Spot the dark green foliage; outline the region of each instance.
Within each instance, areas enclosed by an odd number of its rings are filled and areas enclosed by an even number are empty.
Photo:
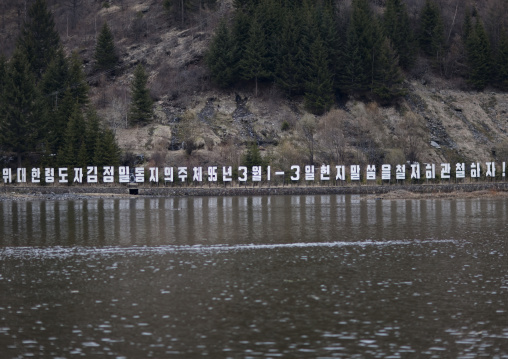
[[[34,149],[38,131],[36,124],[37,118],[35,110],[36,96],[35,80],[25,55],[20,49],[17,49],[14,54],[9,64],[5,84],[5,90],[1,99],[3,104],[0,114],[0,145],[5,150],[16,154],[18,166],[21,166],[22,161],[22,157],[25,153]]]
[[[346,92],[350,92],[365,91],[368,85],[368,77],[363,68],[362,64],[358,38],[356,32],[349,26],[347,33],[347,37],[346,50],[343,56],[343,66],[339,73],[340,88]]]
[[[89,164],[93,163],[94,158],[95,154],[95,150],[97,139],[100,135],[101,131],[100,119],[94,109],[89,108],[86,114],[86,121],[85,142],[86,156],[84,153],[80,155],[80,158],[87,160],[85,164]]]
[[[51,13],[47,8],[45,0],[36,0],[29,9],[28,14],[28,18],[23,27],[22,32],[18,40],[18,48],[25,54],[31,70],[34,74],[37,82],[42,77],[46,69],[55,55],[60,46],[60,38],[55,28],[55,24]]]
[[[259,24],[260,28],[262,29],[265,40],[266,57],[265,62],[265,70],[269,79],[273,79],[276,69],[276,63],[278,62],[279,44],[280,46],[279,39],[282,28],[282,24],[281,20],[282,14],[282,10],[280,4],[280,0],[261,0],[254,15],[254,21]]]
[[[399,59],[399,65],[408,70],[415,61],[415,48],[414,37],[410,23],[409,18],[405,4],[402,0],[387,0],[386,8],[383,19],[383,27],[384,33],[391,42],[394,49],[398,55]]]
[[[131,85],[132,99],[129,114],[129,123],[132,125],[145,125],[151,121],[153,117],[153,102],[147,87],[147,81],[148,77],[143,67],[140,63],[137,67],[134,73],[134,78]]]
[[[211,46],[207,63],[214,81],[222,87],[227,87],[242,79],[253,82],[255,95],[257,95],[259,81],[274,81],[288,96],[305,95],[306,106],[314,113],[323,113],[329,109],[337,92],[364,95],[373,94],[375,82],[386,83],[388,70],[379,68],[386,65],[386,61],[382,62],[384,36],[367,0],[353,0],[349,25],[339,22],[334,1],[289,0],[285,1],[273,0],[245,1],[235,1],[236,12],[232,22],[232,29],[229,34],[231,45],[227,42],[227,27],[222,23]],[[398,30],[393,33],[401,39],[400,51],[404,51],[405,60],[408,68],[414,59],[413,52],[405,49],[415,42],[401,28],[409,26],[405,7],[397,1],[394,12],[396,16],[401,15],[403,19],[391,20],[392,27]],[[384,56],[395,61],[398,57]],[[218,47],[226,50],[217,51]]]
[[[398,60],[396,52],[392,47],[390,41],[386,38],[382,45],[377,61],[377,71],[374,79],[373,92],[376,96],[381,104],[389,104],[395,99],[403,95],[404,93],[402,86],[403,81],[403,77],[399,67],[398,66]]]
[[[231,38],[229,30],[225,21],[221,21],[221,22],[213,39],[206,57],[206,62],[210,71],[212,80],[219,86],[224,88],[230,86],[234,80],[234,70],[235,64],[233,61],[234,44]]]
[[[323,41],[327,53],[329,70],[331,73],[332,84],[336,90],[338,87],[337,75],[344,64],[342,62],[343,40],[339,35],[337,24],[337,21],[334,17],[334,9],[332,5],[326,5],[316,7],[316,13],[315,17],[319,28],[320,36]]]
[[[465,13],[463,27],[463,39],[464,43],[466,43],[469,36],[473,30],[473,25],[471,11],[469,8],[466,8]]]
[[[165,11],[169,19],[175,22],[179,23],[183,26],[189,19],[191,14],[199,13],[203,9],[209,8],[213,8],[218,0],[164,0],[162,4]]]
[[[67,81],[67,85],[71,91],[72,97],[79,105],[86,105],[89,101],[88,97],[88,93],[89,89],[86,80],[85,75],[82,68],[82,62],[79,56],[76,52],[72,52],[71,56],[69,60],[69,72]]]
[[[118,166],[120,162],[120,150],[117,144],[114,133],[109,129],[105,129],[107,130],[102,131],[98,137],[96,142],[94,159],[93,163],[98,166]]]
[[[231,35],[232,49],[231,60],[233,65],[232,72],[232,76],[235,80],[239,80],[242,76],[241,75],[241,64],[244,57],[246,45],[248,41],[249,37],[249,32],[251,24],[251,17],[244,12],[239,11],[234,17]]]
[[[51,153],[55,153],[59,154],[63,151],[64,139],[68,122],[71,115],[75,110],[77,104],[80,112],[84,106],[88,101],[88,88],[81,67],[79,59],[76,54],[73,54],[69,62],[64,56],[63,51],[59,49],[42,78],[39,84],[39,90],[41,95],[40,102],[42,141],[43,147],[47,147]]]
[[[341,87],[347,91],[363,94],[372,90],[373,79],[376,69],[376,62],[380,47],[382,38],[379,28],[370,8],[367,0],[354,0],[352,4],[352,10],[349,28],[348,28],[346,48],[344,59],[344,72],[341,77]]]
[[[247,150],[244,155],[242,159],[242,165],[247,167],[249,172],[250,173],[252,169],[252,166],[261,166],[265,167],[267,165],[266,161],[262,158],[259,148],[256,143],[253,142],[248,145]]]
[[[332,81],[333,75],[329,69],[328,53],[324,44],[319,36],[314,42],[310,51],[310,59],[308,67],[308,80],[306,84],[305,97],[305,105],[313,114],[322,114],[328,110],[333,103],[333,85]]]
[[[61,166],[76,166],[78,163],[78,154],[85,141],[83,134],[85,133],[86,125],[80,108],[76,102],[73,111],[68,121],[64,139],[63,140],[63,144],[60,149],[58,155],[58,161]]]
[[[0,96],[1,96],[5,87],[5,84],[7,76],[7,72],[6,67],[7,67],[5,58],[4,56],[0,54]]]
[[[0,55],[0,121],[1,119],[2,113],[4,105],[4,101],[5,101],[3,97],[7,79],[7,66],[5,58],[1,53]]]
[[[420,18],[420,28],[419,37],[420,47],[426,55],[434,57],[438,59],[442,54],[444,43],[444,29],[440,11],[436,3],[432,0],[426,0],[425,4],[422,10]]]
[[[468,35],[466,42],[467,55],[469,68],[469,82],[475,89],[480,90],[484,89],[491,79],[491,49],[489,40],[482,23],[480,19],[477,16],[475,25]]]
[[[113,72],[114,68],[118,62],[118,58],[115,47],[114,42],[113,35],[107,23],[105,22],[102,28],[98,37],[96,46],[95,51],[94,58],[96,62],[96,67],[100,70],[107,70]]]
[[[500,42],[498,48],[496,59],[495,80],[498,87],[504,91],[508,91],[508,35],[506,31],[502,31],[500,38]]]
[[[38,87],[45,106],[45,111],[49,112],[52,117],[53,115],[53,111],[57,109],[59,103],[63,99],[69,75],[69,69],[67,59],[66,59],[62,49],[57,49],[55,56],[50,63],[46,71],[43,75]]]
[[[283,18],[283,25],[281,35],[278,66],[276,73],[276,83],[289,95],[297,95],[303,93],[305,82],[305,77],[304,73],[306,58],[305,50],[302,39],[303,35],[303,28],[301,19],[288,10]]]
[[[259,21],[255,19],[252,24],[249,33],[249,39],[246,46],[244,56],[240,64],[241,70],[242,78],[246,80],[255,80],[255,94],[257,97],[258,91],[258,79],[265,79],[270,77],[267,44],[265,40],[265,33]]]

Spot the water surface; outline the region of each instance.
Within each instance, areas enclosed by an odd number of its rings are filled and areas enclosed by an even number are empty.
[[[322,195],[316,196],[104,199],[71,201],[0,202],[0,351],[4,357],[71,357],[77,354],[132,358],[156,357],[271,358],[281,357],[324,358],[342,357],[395,358],[486,357],[508,358],[508,315],[507,200],[487,199],[427,200],[363,200],[358,196]]]

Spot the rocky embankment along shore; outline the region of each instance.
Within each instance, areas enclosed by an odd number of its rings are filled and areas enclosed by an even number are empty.
[[[416,198],[445,198],[468,197],[491,197],[508,196],[508,183],[492,183],[421,185],[385,185],[315,186],[303,187],[299,186],[271,187],[139,187],[135,188],[122,186],[114,187],[29,187],[7,186],[0,187],[0,200],[28,200],[40,198],[45,199],[75,199],[133,197],[139,196],[150,197],[216,196],[255,196],[278,195],[315,195],[338,194],[364,195],[368,198],[393,199]]]

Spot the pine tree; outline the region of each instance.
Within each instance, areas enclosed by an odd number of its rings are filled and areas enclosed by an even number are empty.
[[[347,32],[347,39],[344,60],[344,68],[340,75],[341,89],[362,94],[372,90],[373,81],[376,69],[376,62],[382,39],[381,34],[376,21],[368,4],[367,0],[353,0],[351,17],[349,26]]]
[[[319,36],[315,41],[311,48],[310,55],[310,62],[308,65],[307,81],[305,89],[305,102],[306,106],[312,113],[320,115],[327,111],[333,103],[333,89],[332,74],[329,70],[329,65],[327,49]]]
[[[246,151],[242,159],[242,165],[247,167],[249,172],[250,173],[252,169],[252,166],[263,166],[263,167],[267,165],[266,161],[262,158],[259,148],[255,142],[251,142],[248,146]]]
[[[88,153],[85,141],[82,141],[80,147],[78,151],[76,166],[79,168],[84,168],[92,163],[89,159],[88,157]]]
[[[206,58],[206,62],[210,72],[212,80],[220,87],[224,88],[230,86],[235,80],[233,76],[234,75],[233,50],[233,42],[229,30],[225,21],[221,21],[208,51]]]
[[[467,49],[469,69],[469,82],[476,90],[483,90],[489,82],[491,78],[491,49],[488,37],[481,21],[477,16],[474,28],[467,38],[466,49]]]
[[[403,95],[404,91],[402,87],[403,77],[398,64],[398,57],[389,40],[385,37],[377,62],[377,69],[374,84],[373,92],[377,97],[382,105],[391,103],[394,99]]]
[[[69,71],[67,59],[66,59],[63,51],[60,47],[56,52],[54,57],[49,64],[38,85],[39,90],[43,99],[45,108],[49,113],[50,118],[54,115],[53,111],[57,109],[59,102],[61,102],[65,93],[67,82],[68,84]]]
[[[132,99],[129,114],[129,123],[132,125],[145,125],[153,119],[153,102],[150,96],[149,90],[146,86],[148,77],[143,66],[139,63],[134,73],[134,78],[131,85]]]
[[[68,122],[62,147],[60,149],[58,155],[58,161],[61,166],[74,166],[78,164],[78,152],[84,141],[83,135],[85,132],[85,122],[80,108],[77,102],[75,103],[73,111]]]
[[[324,43],[328,56],[329,72],[330,70],[332,82],[334,88],[338,90],[339,83],[337,77],[337,75],[343,66],[342,59],[343,44],[338,32],[337,21],[334,16],[334,9],[331,3],[316,7],[317,19],[318,23],[320,26],[320,36]]]
[[[497,86],[504,91],[508,91],[508,36],[507,32],[503,30],[500,36],[500,42],[498,48],[496,59],[496,78],[495,78]]]
[[[35,0],[28,12],[28,19],[25,23],[18,41],[17,46],[24,54],[37,81],[41,78],[60,47],[60,38],[55,28],[55,24],[51,13],[47,8],[45,0]]]
[[[238,11],[235,15],[233,22],[231,37],[232,46],[231,61],[233,65],[232,69],[232,78],[235,82],[241,79],[242,69],[242,64],[245,53],[246,45],[248,41],[249,37],[249,32],[251,24],[251,19],[248,14],[247,14],[242,11]]]
[[[397,53],[399,58],[399,64],[402,68],[409,69],[415,60],[415,50],[414,37],[410,23],[409,18],[405,4],[402,0],[387,0],[386,9],[383,19],[383,27],[384,33],[392,43],[393,47]]]
[[[469,36],[473,30],[473,27],[472,16],[470,8],[468,6],[465,11],[463,27],[463,40],[464,44],[466,44]]]
[[[341,91],[347,92],[352,93],[350,92],[366,91],[368,83],[368,77],[362,65],[362,60],[359,45],[359,41],[356,33],[350,25],[347,32],[346,50],[343,54],[343,67],[339,72],[339,84]]]
[[[97,139],[95,150],[94,163],[99,166],[117,166],[120,162],[120,150],[116,142],[114,134],[110,129],[106,129],[100,133]]]
[[[0,97],[5,87],[6,77],[7,79],[6,63],[5,56],[4,58],[3,54],[0,54]]]
[[[92,163],[95,157],[95,151],[97,139],[100,135],[101,131],[101,121],[99,117],[93,108],[89,107],[86,116],[86,128],[84,138],[85,146],[85,151],[82,153],[80,148],[80,152],[78,155],[80,163],[88,164]]]
[[[282,28],[282,24],[281,20],[282,14],[282,10],[280,4],[280,0],[261,0],[257,6],[254,18],[259,24],[263,31],[265,40],[266,57],[265,60],[265,70],[267,74],[266,78],[272,80],[276,70],[276,66],[278,61],[277,56],[279,52],[279,41]]]
[[[87,104],[89,100],[88,95],[89,88],[86,79],[82,66],[82,62],[77,52],[72,52],[71,56],[69,60],[69,72],[67,82],[66,84],[70,90],[72,97],[78,104],[82,106]]]
[[[0,119],[2,118],[2,114],[4,105],[4,90],[6,85],[7,77],[7,67],[5,58],[2,53],[1,55],[0,53]]]
[[[247,43],[244,56],[241,63],[242,78],[246,80],[255,80],[255,96],[258,96],[258,83],[259,79],[265,79],[270,77],[270,73],[268,67],[268,51],[266,47],[265,34],[261,25],[255,18],[249,32],[249,39]]]
[[[442,54],[444,42],[444,30],[443,23],[440,11],[438,7],[433,0],[426,0],[420,18],[420,27],[419,40],[421,48],[426,55],[434,57],[438,59]]]
[[[67,88],[62,99],[52,113],[52,117],[47,124],[47,138],[52,154],[59,154],[65,141],[65,134],[69,120],[75,110],[76,102],[72,95],[72,93],[69,88]]]
[[[283,24],[282,31],[280,39],[279,60],[276,72],[276,83],[289,95],[297,95],[303,93],[304,86],[305,82],[304,73],[306,58],[303,47],[302,40],[302,26],[298,16],[295,15],[296,10],[288,10],[282,20]]]
[[[96,68],[100,70],[107,70],[113,73],[118,60],[114,43],[113,35],[107,23],[105,22],[102,28],[98,37],[96,46],[95,51],[94,58],[96,62]]]
[[[2,100],[4,105],[0,114],[0,144],[8,151],[14,152],[17,157],[17,166],[21,167],[23,155],[34,148],[37,136],[38,128],[33,126],[36,121],[35,110],[36,93],[35,82],[33,74],[30,70],[30,66],[23,52],[17,49],[14,53],[9,65],[6,78],[6,85]]]

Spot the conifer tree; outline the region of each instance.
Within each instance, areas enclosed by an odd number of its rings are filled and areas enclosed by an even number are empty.
[[[38,85],[39,90],[46,110],[50,118],[54,116],[53,111],[55,111],[58,107],[59,102],[63,99],[68,81],[69,73],[68,63],[63,51],[60,47],[55,53],[54,57],[49,64]]]
[[[339,73],[339,84],[341,91],[350,92],[365,91],[368,83],[368,78],[364,68],[362,66],[362,61],[357,34],[350,25],[347,31],[346,50],[343,55],[343,66]]]
[[[220,23],[209,49],[206,58],[206,62],[210,72],[212,80],[219,86],[224,88],[230,86],[234,81],[233,74],[234,76],[233,49],[233,42],[229,30],[225,21],[224,20]]]
[[[65,135],[68,123],[71,116],[75,110],[76,102],[72,95],[72,93],[69,88],[67,88],[62,99],[52,113],[52,117],[49,122],[46,122],[47,137],[47,141],[52,154],[59,154],[65,141]]]
[[[489,82],[491,78],[491,50],[489,40],[482,23],[480,19],[477,16],[475,26],[467,38],[466,49],[467,49],[469,69],[469,78],[468,80],[473,87],[478,90],[483,90]]]
[[[102,27],[102,28],[98,37],[96,46],[95,51],[94,58],[96,62],[96,67],[100,70],[108,70],[113,72],[118,60],[114,43],[113,35],[106,21]]]
[[[283,24],[280,40],[279,59],[276,74],[276,83],[289,95],[297,95],[303,93],[305,79],[304,72],[306,57],[303,47],[302,38],[302,24],[298,21],[299,17],[294,14],[295,10],[290,11],[288,10],[282,20]]]
[[[101,166],[118,166],[120,159],[120,150],[116,142],[114,134],[110,129],[106,129],[100,133],[97,139],[95,150],[94,160],[94,164]]]
[[[153,119],[153,103],[147,85],[147,81],[148,77],[143,67],[140,63],[136,68],[131,86],[132,97],[129,115],[129,123],[132,125],[145,125]]]
[[[253,166],[265,166],[267,165],[266,161],[262,158],[258,145],[254,142],[251,142],[248,146],[246,151],[242,159],[242,165],[247,167],[249,172],[250,174]]]
[[[333,89],[332,74],[329,70],[329,66],[328,55],[324,44],[319,36],[315,41],[311,48],[310,55],[310,61],[308,65],[308,79],[305,89],[305,102],[306,106],[312,113],[320,115],[327,111],[333,103]]]
[[[420,27],[419,40],[421,48],[426,55],[434,57],[438,59],[442,54],[444,42],[444,29],[441,14],[439,8],[433,0],[426,0],[420,18]]]
[[[86,145],[86,141],[82,141],[80,147],[78,151],[76,166],[80,168],[84,168],[90,164],[93,163],[89,160],[88,155],[88,151]]]
[[[84,136],[85,147],[85,151],[81,154],[81,148],[78,156],[81,163],[89,164],[93,162],[95,155],[95,151],[97,140],[101,132],[100,119],[96,112],[93,108],[89,107],[86,113],[86,128]]]
[[[266,51],[265,60],[265,70],[269,79],[273,79],[276,69],[276,65],[278,61],[277,57],[279,50],[279,40],[282,27],[281,16],[282,18],[282,10],[280,4],[280,0],[260,0],[255,13],[254,19],[259,25],[263,31]]]
[[[375,73],[377,69],[376,63],[380,49],[382,41],[381,33],[367,1],[368,0],[353,0],[351,18],[347,33],[346,47],[344,58],[344,67],[341,76],[341,88],[350,92],[356,92],[362,94],[372,90]]]
[[[85,132],[85,122],[80,108],[77,102],[75,103],[73,111],[69,119],[63,141],[63,144],[58,154],[58,161],[61,166],[75,166],[78,162],[78,152],[84,141],[83,135]]]
[[[384,33],[391,42],[399,58],[399,64],[402,68],[409,69],[415,60],[415,50],[414,37],[410,23],[409,18],[405,4],[402,0],[387,0],[386,8],[383,19],[383,27]]]
[[[231,35],[232,49],[231,57],[231,61],[233,65],[232,72],[232,78],[236,81],[241,78],[242,70],[242,59],[244,58],[246,46],[249,38],[249,32],[251,24],[251,17],[243,11],[238,11],[235,15],[233,22]]]
[[[501,33],[500,38],[496,59],[496,70],[495,72],[496,76],[495,80],[498,87],[506,92],[508,89],[508,34],[504,29]]]
[[[343,66],[342,58],[343,44],[338,32],[337,25],[337,21],[334,16],[334,9],[332,3],[324,4],[315,8],[318,16],[317,20],[320,27],[320,35],[328,55],[329,70],[331,74],[333,87],[337,90],[339,83],[337,79],[337,75]]]
[[[268,51],[266,47],[265,34],[263,29],[258,21],[254,19],[249,32],[249,38],[241,64],[242,72],[241,74],[243,79],[248,80],[255,80],[255,96],[258,96],[258,83],[259,79],[265,79],[270,77],[270,73],[268,69]]]
[[[4,91],[7,78],[6,62],[5,58],[2,53],[1,55],[0,53],[0,121],[2,117],[3,106],[4,108],[4,102],[5,100],[3,96],[4,95]]]
[[[473,27],[472,16],[470,8],[468,6],[465,11],[463,27],[463,41],[465,45],[469,36],[473,30]]]
[[[18,39],[17,47],[25,54],[31,70],[34,74],[37,81],[41,79],[46,69],[55,55],[60,46],[60,38],[55,28],[55,24],[51,13],[48,9],[45,0],[35,0],[28,12],[28,18],[24,25],[20,36]]]
[[[89,88],[83,70],[82,66],[82,62],[77,52],[72,52],[71,56],[68,62],[69,70],[67,82],[66,84],[69,88],[73,98],[78,104],[82,106],[87,104],[89,100],[88,95]]]
[[[35,113],[36,90],[34,77],[24,53],[18,48],[14,54],[9,64],[2,101],[3,105],[0,115],[0,143],[6,150],[16,154],[18,167],[21,167],[23,155],[34,148],[38,130],[37,126],[34,126],[37,120]]]
[[[6,78],[7,78],[6,67],[6,61],[4,56],[2,55],[4,54],[0,54],[0,97],[2,93],[5,86]]]
[[[389,40],[386,37],[378,57],[376,74],[374,82],[373,92],[377,97],[381,104],[388,104],[394,99],[403,95],[404,91],[402,87],[403,77],[398,64],[398,57]]]

